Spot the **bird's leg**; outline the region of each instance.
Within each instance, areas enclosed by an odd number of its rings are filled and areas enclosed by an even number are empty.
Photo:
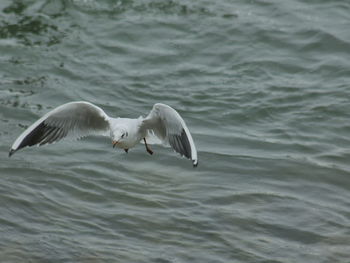
[[[128,149],[124,149],[125,152],[128,153]]]
[[[143,138],[147,152],[152,155],[153,153],[153,152],[148,146],[145,138]]]

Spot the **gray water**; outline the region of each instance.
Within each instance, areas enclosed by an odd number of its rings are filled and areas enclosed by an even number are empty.
[[[0,0],[0,262],[146,262],[169,263],[194,262],[350,262],[350,4],[348,0],[329,1],[265,0],[257,1],[235,0],[119,0],[30,0],[26,1]],[[122,150],[112,149],[110,139],[91,136],[75,142],[67,141],[48,146],[27,148],[8,159],[8,149],[23,130],[48,111],[64,103],[78,100],[89,101],[103,108],[109,116],[134,117],[147,114],[155,102],[163,102],[177,109],[186,121],[198,149],[199,165],[195,170],[189,161],[178,156],[169,148],[153,145],[154,155],[148,155],[141,143],[126,154]]]

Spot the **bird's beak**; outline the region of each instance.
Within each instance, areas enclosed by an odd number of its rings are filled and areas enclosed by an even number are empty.
[[[114,149],[118,143],[118,141],[113,140],[112,143]]]

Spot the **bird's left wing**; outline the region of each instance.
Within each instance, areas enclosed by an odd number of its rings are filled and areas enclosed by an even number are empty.
[[[79,101],[81,102],[71,102],[60,106],[49,112],[26,129],[15,141],[10,149],[9,156],[18,150],[27,146],[50,144],[51,143],[56,142],[66,137],[79,138],[91,135],[101,135],[108,136],[110,133],[110,129],[109,118],[103,110],[95,105],[87,102]]]
[[[194,142],[187,126],[182,118],[178,112],[169,106],[161,103],[156,103],[153,107],[151,111],[147,117],[143,121],[141,125],[141,129],[145,129],[149,133],[156,135],[164,144],[169,144],[177,152],[181,155],[186,157],[192,161],[194,167],[198,165],[197,151]]]

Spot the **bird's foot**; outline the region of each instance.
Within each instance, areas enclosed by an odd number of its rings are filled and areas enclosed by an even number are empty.
[[[153,151],[149,148],[147,147],[146,149],[149,154],[152,155],[153,153]]]
[[[125,153],[128,153],[128,150],[130,149],[124,149]]]
[[[153,154],[153,151],[149,148],[145,138],[143,138],[147,152],[151,155]]]

